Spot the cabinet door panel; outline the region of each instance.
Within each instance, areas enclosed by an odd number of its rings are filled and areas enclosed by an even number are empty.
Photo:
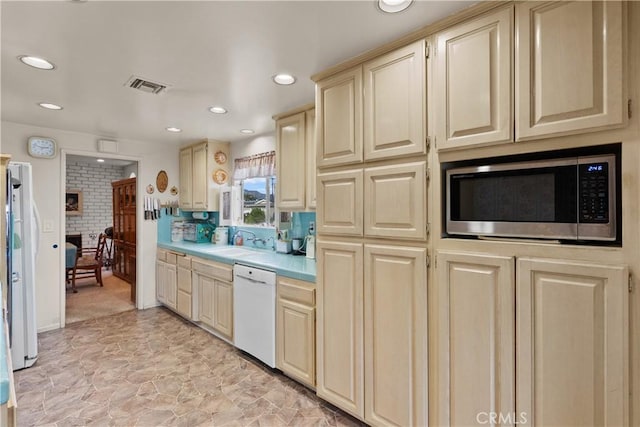
[[[363,349],[363,250],[361,244],[318,241],[317,246],[317,379],[317,395],[359,418],[364,418]]]
[[[436,372],[438,388],[436,398],[437,426],[477,425],[479,413],[512,414],[515,408],[514,391],[515,370],[514,359],[514,318],[515,314],[514,293],[515,270],[513,257],[506,257],[458,252],[439,251],[437,272],[438,318],[437,340],[438,346],[438,364]]]
[[[209,179],[207,167],[207,143],[203,143],[193,147],[192,170],[192,195],[193,209],[207,209],[208,193],[208,187]]]
[[[508,142],[513,140],[512,64],[513,38],[513,8],[509,8],[451,29],[437,35],[436,78],[437,84],[436,113],[443,118],[439,120],[438,149],[443,149],[478,144]]]
[[[179,176],[180,174],[179,185],[180,189],[179,194],[179,204],[181,208],[193,208],[192,197],[193,174],[192,165],[192,159],[193,157],[191,148],[185,148],[180,150],[179,169]]]
[[[212,327],[215,325],[214,317],[215,311],[214,300],[214,279],[204,276],[198,275],[197,283],[198,289],[198,320]]]
[[[357,67],[317,83],[316,88],[317,142],[318,149],[317,162],[320,167],[361,162],[363,157],[362,149],[362,67]]]
[[[426,97],[425,50],[425,41],[419,41],[375,59],[365,64],[363,68],[365,93],[364,102],[364,159],[379,159],[405,155],[426,153],[426,147],[423,128],[426,117],[425,101]]]
[[[280,369],[287,374],[310,386],[315,386],[315,308],[280,298],[278,302],[277,319],[277,364]]]
[[[365,269],[364,303],[365,327],[365,420],[372,425],[418,426],[427,424],[427,309],[427,280],[426,249],[391,246],[365,245]]]
[[[317,208],[318,229],[320,233],[348,235],[362,236],[363,230],[363,222],[362,218],[363,210],[363,174],[362,170],[352,170],[348,171],[318,174],[318,194],[319,202]]]
[[[629,392],[628,377],[628,268],[620,266],[603,266],[566,261],[522,258],[518,260],[516,325],[517,323],[517,413],[526,412],[528,422],[522,425],[584,425],[617,426],[628,425]]]
[[[517,14],[518,39],[516,62],[517,77],[516,100],[519,110],[516,125],[517,140],[563,133],[574,133],[585,129],[624,124],[623,74],[622,48],[623,2],[595,2],[529,2],[518,5]]]
[[[364,219],[365,235],[370,236],[417,239],[426,239],[426,162],[417,162],[407,164],[369,168],[364,170],[364,197],[367,207],[364,211]]]
[[[165,287],[166,305],[175,310],[177,306],[177,271],[175,265],[167,264],[166,267],[166,278]]]
[[[166,284],[166,269],[167,263],[160,261],[156,261],[156,297],[159,302],[165,303],[166,299],[166,290],[165,292]]]
[[[178,289],[190,294],[192,293],[192,279],[191,270],[183,267],[178,266],[177,271],[177,285]]]
[[[315,108],[306,112],[306,142],[307,162],[306,167],[307,171],[306,200],[307,209],[315,209],[316,207],[317,192],[316,179],[316,155],[317,151],[316,140],[316,123]]]
[[[233,341],[233,287],[232,283],[218,280],[214,280],[214,321],[213,328],[229,339]]]
[[[301,112],[292,116],[278,120],[276,124],[277,140],[276,153],[277,181],[278,189],[276,193],[278,207],[282,209],[305,209],[305,154],[305,139],[306,135],[305,122],[305,113]]]
[[[177,312],[188,319],[192,319],[192,295],[183,291],[178,288],[177,295],[177,304],[176,308]]]

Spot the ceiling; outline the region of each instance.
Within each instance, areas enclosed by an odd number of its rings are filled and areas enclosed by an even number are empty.
[[[247,139],[239,130],[248,127],[259,134],[274,131],[273,115],[313,101],[315,84],[308,78],[313,74],[399,37],[469,6],[475,2],[441,1],[418,1],[403,12],[391,15],[380,12],[373,1],[95,1],[84,2],[60,1],[1,1],[1,120],[93,134],[103,138],[136,140],[178,144],[207,138],[231,141]],[[158,95],[141,92],[124,86],[132,75],[171,85],[166,93]],[[54,71],[38,70],[24,65],[16,58],[21,55],[42,56],[57,65]],[[276,86],[270,78],[281,71],[296,75],[298,81],[293,86]],[[57,103],[65,108],[60,111],[48,111],[36,105],[40,102]],[[207,110],[213,104],[228,108],[228,114],[214,115]],[[164,129],[171,126],[182,128],[182,133],[170,133]]]

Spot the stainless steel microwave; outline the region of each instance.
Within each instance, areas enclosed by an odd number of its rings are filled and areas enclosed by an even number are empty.
[[[619,237],[617,226],[617,170],[616,153],[595,155],[566,157],[508,163],[490,163],[472,166],[454,167],[446,170],[446,234],[451,235],[462,235],[553,239],[579,241],[615,241]]]

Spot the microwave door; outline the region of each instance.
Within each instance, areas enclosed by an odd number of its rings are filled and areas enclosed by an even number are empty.
[[[555,161],[529,162],[451,169],[447,173],[446,225],[448,234],[559,239],[577,239],[577,202],[576,189],[577,183],[576,158]]]

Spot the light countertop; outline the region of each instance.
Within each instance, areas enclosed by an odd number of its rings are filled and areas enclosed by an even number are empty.
[[[228,264],[242,264],[274,271],[278,275],[315,283],[316,275],[316,263],[315,259],[309,259],[304,256],[297,256],[282,254],[269,250],[254,249],[246,246],[219,246],[209,243],[195,243],[183,241],[181,242],[158,242],[157,246],[161,248],[187,254]],[[230,248],[236,248],[245,250],[243,254],[239,255],[234,255]],[[230,252],[228,255],[223,252]]]

